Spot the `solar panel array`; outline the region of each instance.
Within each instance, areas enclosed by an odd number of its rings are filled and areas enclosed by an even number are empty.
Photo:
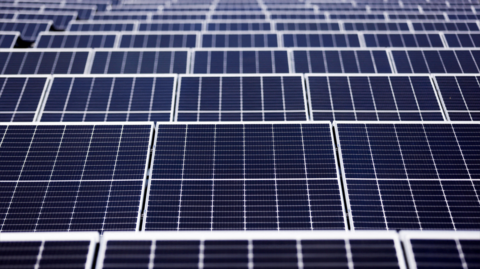
[[[478,267],[480,216],[480,4],[469,0],[436,1],[422,0],[383,1],[379,0],[37,0],[1,0],[0,7],[0,230],[0,264],[14,267],[99,268],[377,268],[440,268],[446,264],[464,269]],[[98,236],[77,237],[77,230],[102,234],[99,251],[95,253]],[[374,230],[369,232],[344,233],[349,230]]]

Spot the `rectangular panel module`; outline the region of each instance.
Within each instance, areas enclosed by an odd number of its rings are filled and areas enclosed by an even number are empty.
[[[158,124],[152,168],[152,176],[149,185],[144,224],[144,230],[293,230],[346,229],[344,214],[330,123],[247,123],[209,124],[193,123],[177,124]]]

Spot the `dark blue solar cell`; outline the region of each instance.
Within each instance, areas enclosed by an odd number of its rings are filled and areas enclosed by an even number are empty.
[[[303,98],[303,93],[302,80],[300,76],[245,76],[237,77],[233,76],[207,77],[199,77],[187,76],[181,78],[180,83],[177,120],[180,121],[190,120],[197,121],[204,121],[208,119],[202,119],[204,113],[211,113],[216,114],[216,121],[224,121],[232,118],[228,116],[226,120],[218,116],[224,116],[222,112],[239,113],[244,120],[253,114],[258,114],[259,118],[249,120],[267,120],[267,116],[277,117],[277,120],[297,120],[306,118],[299,115],[288,115],[293,112],[300,113],[305,112],[305,102]],[[184,114],[189,112],[189,116]]]
[[[41,34],[37,42],[36,48],[113,48],[115,45],[116,35],[95,34],[81,35],[57,35]]]
[[[196,34],[164,34],[160,35],[156,34],[122,34],[119,47],[124,48],[191,48],[196,47]]]
[[[444,47],[442,40],[438,34],[364,34],[365,41],[367,47]]]
[[[18,37],[18,35],[14,33],[10,34],[6,33],[2,33],[1,35],[0,33],[0,48],[13,48],[15,45],[17,41]]]
[[[436,76],[436,81],[448,115],[451,120],[476,120],[474,111],[480,110],[480,108],[477,100],[480,96],[480,85],[477,77],[473,76]],[[466,117],[459,117],[462,115],[466,115]]]
[[[21,20],[17,21],[4,20],[0,22],[0,31],[8,31],[10,32],[15,31],[19,32],[22,39],[26,41],[31,42],[35,41],[39,33],[43,31],[49,31],[51,24],[51,22],[39,21],[34,21],[30,22]]]
[[[63,122],[70,121],[91,121],[91,117],[95,115],[95,121],[169,121],[171,117],[173,100],[172,98],[175,81],[174,77],[77,77],[73,78],[55,78],[52,83],[49,93],[47,97],[41,120],[50,122],[55,121]]]
[[[409,31],[409,27],[407,23],[405,22],[345,22],[344,25],[344,29],[347,31]]]
[[[24,77],[13,77],[9,78],[0,78],[0,85],[2,85],[0,92],[0,107],[1,117],[0,121],[8,122],[21,121],[23,122],[28,121],[33,121],[39,107],[42,94],[48,81],[46,77],[30,77],[32,78]]]
[[[394,50],[392,53],[393,59],[398,73],[478,73],[479,71],[477,62],[480,58],[472,51],[464,50],[466,51],[454,50],[426,50],[424,51],[420,50],[400,51]]]
[[[187,65],[188,51],[184,50],[178,51],[150,51],[132,50],[126,51],[116,50],[114,51],[96,51],[94,55],[92,69],[89,73],[94,74],[136,74],[187,73]]]
[[[17,20],[21,20],[25,21],[32,20],[42,20],[46,21],[50,20],[53,21],[53,26],[54,26],[56,30],[65,30],[70,21],[76,19],[76,15],[72,14],[68,14],[68,11],[67,14],[57,13],[46,14],[36,13],[18,13],[16,17]]]
[[[235,23],[231,22],[233,23],[226,22],[228,23],[218,22],[212,22],[207,24],[207,30],[210,31],[268,31],[272,30],[271,28],[271,24],[268,22],[263,23],[259,22],[253,22],[245,23],[241,22]]]
[[[101,31],[99,32],[106,31],[134,31],[136,27],[137,26],[133,23],[123,23],[119,22],[117,23],[109,22],[102,22],[104,23],[94,22],[83,22],[79,23],[73,22],[70,23],[68,28],[66,29],[69,31],[95,31],[93,32]]]
[[[292,23],[286,22],[277,22],[276,25],[276,30],[281,31],[338,31],[340,30],[339,25],[338,23],[316,22],[309,23],[303,22],[290,22]]]
[[[122,13],[118,14],[113,13],[111,14],[104,13],[98,14],[98,13],[93,15],[92,20],[106,21],[111,20],[145,20],[149,19],[147,14],[120,14]]]

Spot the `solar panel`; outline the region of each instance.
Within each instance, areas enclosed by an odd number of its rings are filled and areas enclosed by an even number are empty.
[[[23,21],[10,20],[0,19],[0,31],[9,32],[19,32],[22,39],[29,42],[34,42],[40,32],[49,30],[52,24],[51,20],[47,22],[43,21],[36,21],[32,20],[27,22]]]
[[[302,12],[272,12],[270,15],[270,19],[275,20],[283,20],[281,19],[290,20],[325,20],[326,16],[323,14],[310,13]]]
[[[159,14],[152,14],[152,20],[197,20],[202,21],[207,20],[208,16],[207,17],[207,13],[191,12],[193,13],[187,12],[178,14],[176,13],[164,13],[166,12]]]
[[[278,37],[276,33],[266,32],[261,33],[254,31],[256,32],[231,32],[233,33],[225,32],[217,32],[219,33],[211,32],[205,32],[200,35],[201,39],[201,47],[206,48],[248,48],[279,47],[279,41]]]
[[[412,22],[413,29],[416,31],[480,31],[479,27],[475,21],[466,21],[464,22]]]
[[[136,31],[138,27],[138,21],[125,22],[103,21],[71,21],[67,27],[66,31],[97,31],[95,32],[102,31]]]
[[[0,32],[0,48],[13,48],[15,45],[20,34],[19,32]]]
[[[46,32],[42,32],[38,37],[35,44],[35,48],[113,48],[116,46],[117,38],[117,34],[110,32]]]
[[[480,251],[480,236],[478,232],[415,232],[411,231],[407,232],[402,231],[400,234],[404,245],[406,258],[411,269],[416,269],[438,267],[447,265],[452,268],[475,268],[478,264],[478,254]]]
[[[480,14],[467,14],[461,13],[457,14],[453,13],[447,13],[449,20],[479,20],[480,18]]]
[[[91,69],[88,73],[95,74],[163,74],[188,73],[188,70],[190,58],[190,51],[187,49],[146,49],[121,49],[116,50],[106,49],[98,49],[94,51]]]
[[[296,21],[286,21],[276,22],[275,25],[276,25],[275,29],[279,31],[340,31],[340,25],[338,22],[334,22],[316,21],[307,22],[304,20],[294,22]]]
[[[4,10],[0,11],[0,19],[13,19],[16,15],[15,11],[2,11]]]
[[[89,57],[90,50],[84,49],[77,49],[73,50],[61,49],[50,50],[46,49],[37,49],[33,50],[29,49],[11,49],[7,50],[0,50],[0,73],[5,75],[18,74],[83,74],[85,70]]]
[[[367,33],[363,34],[364,39],[366,47],[420,47],[425,48],[434,47],[438,47],[442,48],[445,47],[440,34],[436,32],[430,33]]]
[[[116,13],[105,12],[103,13],[97,12],[92,16],[91,20],[98,21],[120,20],[147,20],[152,16],[150,15],[152,14],[143,12],[139,13],[134,12]]]
[[[401,21],[393,22],[395,21],[381,22],[372,22],[360,21],[354,22],[344,21],[343,24],[343,30],[348,31],[410,31],[409,26],[407,22]]]
[[[358,121],[443,121],[444,117],[440,103],[437,98],[434,86],[428,76],[374,75],[347,75],[329,76],[314,74],[316,75],[305,75],[307,83],[307,89],[309,98],[310,118],[316,120],[345,121],[343,120]]]
[[[92,268],[94,261],[96,244],[100,241],[97,233],[72,233],[2,233],[0,240],[0,247],[2,251],[0,254],[0,261],[5,267],[16,268],[80,268],[87,269]]]
[[[344,215],[330,125],[326,123],[279,123],[177,124],[158,124],[152,168],[152,178],[149,183],[148,195],[144,223],[144,230],[290,230],[346,229]]]
[[[391,14],[388,14],[388,18],[391,20],[403,20],[401,19],[408,20],[447,20],[446,16],[442,13],[435,14],[435,13],[422,14],[418,13],[395,13]]]
[[[20,10],[25,11],[29,10],[30,11],[39,11],[43,8],[40,6],[29,5],[7,4],[0,4],[0,10],[5,11],[9,10],[12,11],[18,11]]]
[[[222,74],[231,73],[235,74],[246,73],[290,73],[288,54],[287,50],[257,49],[246,49],[238,50],[232,49],[226,50],[196,49],[192,55],[192,69],[190,73],[195,74]]]
[[[120,34],[120,40],[119,47],[122,48],[193,48],[197,47],[197,41],[199,38],[197,33],[187,32],[182,33],[180,32],[170,32],[172,33],[164,32],[159,33],[157,32],[138,32],[136,33],[124,33]]]
[[[43,107],[39,119],[44,122],[81,122],[96,121],[100,122],[115,121],[170,121],[173,117],[173,101],[177,76],[171,75],[128,76],[122,75],[111,76],[98,75],[83,76],[54,76],[48,89]]]
[[[464,49],[449,50],[445,49],[440,50],[434,49],[430,49],[412,50],[393,50],[391,51],[397,73],[479,73],[480,67],[480,51]]]
[[[386,51],[382,50],[362,50],[358,49],[348,50],[320,50],[311,49],[307,50],[293,50],[291,56],[293,73],[392,73],[391,65]]]
[[[445,39],[449,48],[457,48],[462,47],[466,48],[473,47],[480,47],[480,33],[444,33]]]
[[[162,11],[162,6],[160,5],[122,5],[120,6],[112,6],[112,8],[108,11],[113,12],[158,12]]]
[[[0,122],[31,122],[36,120],[40,106],[41,100],[43,100],[44,92],[49,82],[49,76],[31,76],[27,77],[11,76],[0,76]]]
[[[17,20],[29,21],[33,20],[42,21],[53,21],[53,27],[57,30],[65,30],[69,22],[73,20],[76,20],[77,16],[77,12],[44,12],[40,13],[36,12],[27,12],[18,12],[15,18]]]
[[[204,22],[187,21],[175,20],[170,21],[164,20],[160,20],[158,21],[152,21],[144,22],[140,21],[138,31],[202,31],[204,28]]]
[[[139,123],[135,124],[121,123],[112,124],[100,123],[90,125],[78,123],[74,124],[35,123],[19,125],[11,123],[0,127],[2,139],[0,147],[1,157],[0,168],[3,172],[0,176],[0,206],[5,209],[1,217],[0,231],[92,231],[121,230],[138,231],[140,212],[153,127],[150,123]]]
[[[385,14],[381,13],[379,13],[367,14],[363,12],[364,13],[329,13],[329,19],[336,20],[385,20]]]
[[[361,47],[359,38],[358,34],[324,32],[315,31],[298,33],[295,31],[290,32],[283,32],[281,35],[281,39],[284,47],[328,47],[343,48],[350,47],[354,48],[357,47]]]
[[[259,20],[266,20],[267,16],[263,13],[255,13],[251,12],[245,13],[231,13],[215,12],[217,13],[212,13],[210,17],[211,20],[254,20],[252,21]]]
[[[476,121],[480,120],[480,107],[478,103],[478,97],[480,93],[480,84],[478,76],[467,76],[457,75],[455,76],[435,76],[434,80],[447,115],[446,119],[454,121]]]
[[[109,232],[105,233],[100,248],[97,268],[117,268],[121,266],[132,268],[198,268],[289,268],[295,269],[308,268],[371,268],[375,267],[405,269],[406,267],[398,237],[395,233],[374,233],[314,232],[307,232],[296,231],[287,233],[269,232],[187,232],[177,233],[155,232],[133,234]]]
[[[303,79],[302,75],[290,75],[286,74],[278,75],[180,75],[177,97],[176,121],[282,121],[307,120],[307,112]]]
[[[479,157],[479,137],[480,125],[476,124],[433,123],[371,123],[336,123],[335,127],[349,211],[351,216],[349,225],[354,230],[377,229],[393,229],[451,230],[480,229],[480,222],[477,213],[480,209],[478,193],[480,189],[480,174],[478,169]]]
[[[60,6],[62,7],[56,6],[44,6],[43,11],[67,12],[77,12],[78,16],[79,19],[84,20],[89,20],[91,17],[93,13],[94,15],[96,8],[96,6],[88,5],[90,6],[80,5],[75,5],[71,4],[73,5]]]
[[[209,31],[269,31],[273,29],[271,22],[266,21],[262,20],[263,21],[258,21],[250,20],[249,22],[245,22],[241,21],[240,22],[228,21],[216,21],[207,23],[206,29]]]

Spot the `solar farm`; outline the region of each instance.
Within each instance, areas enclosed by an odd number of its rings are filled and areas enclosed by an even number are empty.
[[[469,269],[480,268],[480,2],[473,0],[0,0],[0,268],[169,269],[303,269],[324,268]]]

